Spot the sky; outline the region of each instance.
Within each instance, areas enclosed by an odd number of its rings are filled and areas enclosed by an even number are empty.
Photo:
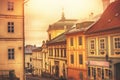
[[[28,45],[30,44],[31,45],[41,46],[43,40],[48,40],[48,37],[47,30],[49,26],[49,24],[52,24],[56,22],[60,19],[61,19],[62,11],[62,9],[64,9],[64,13],[66,18],[69,19],[76,19],[81,20],[87,18],[89,18],[89,16],[91,12],[95,15],[99,14],[103,12],[102,0],[28,0],[30,1],[25,4],[25,44]]]

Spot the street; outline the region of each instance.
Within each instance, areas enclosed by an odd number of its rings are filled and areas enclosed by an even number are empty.
[[[36,77],[30,76],[26,76],[26,80],[51,80],[53,79],[43,77],[39,77],[35,76]]]

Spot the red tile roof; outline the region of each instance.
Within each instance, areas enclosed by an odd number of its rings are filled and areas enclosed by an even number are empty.
[[[120,0],[116,1],[110,4],[104,12],[99,20],[86,31],[87,34],[89,34],[101,32],[114,29],[118,29],[119,28],[120,30]]]

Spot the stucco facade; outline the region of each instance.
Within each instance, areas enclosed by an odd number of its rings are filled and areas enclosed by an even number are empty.
[[[67,48],[67,60],[68,64],[67,62],[68,68],[68,79],[79,80],[87,80],[87,67],[86,63],[87,61],[86,46],[86,35],[84,33],[87,28],[94,22],[92,21],[83,21],[85,22],[76,23],[75,27],[70,30],[66,33],[67,45],[66,44]]]
[[[16,0],[18,1],[12,0],[0,0],[0,45],[1,43],[0,47],[1,51],[0,49],[0,75],[3,75],[2,72],[7,71],[5,72],[9,72],[5,74],[6,75],[9,75],[10,70],[11,71],[13,71],[16,76],[17,77],[21,80],[24,80],[24,46],[23,48],[24,44],[24,16],[23,12],[24,8],[23,0]]]
[[[43,63],[43,58],[42,49],[43,48],[39,47],[35,49],[34,48],[32,55],[32,71],[33,69],[32,74],[36,75],[41,76],[41,75],[43,68],[42,63],[43,65],[42,61]]]

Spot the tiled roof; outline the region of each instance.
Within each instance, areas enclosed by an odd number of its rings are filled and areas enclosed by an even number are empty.
[[[63,30],[65,27],[66,25],[66,29],[68,29],[72,27],[75,23],[77,20],[73,19],[67,19],[63,20],[60,20],[55,23],[51,25],[49,25],[48,31],[51,30]]]
[[[96,33],[104,31],[109,30],[120,28],[120,0],[118,0],[110,4],[107,8],[103,13],[100,19],[90,28],[85,32],[88,34]]]
[[[76,23],[74,27],[67,32],[66,34],[76,33],[77,32],[86,31],[86,28],[87,30],[89,26],[95,22],[93,21],[83,21],[85,22]]]
[[[50,44],[56,43],[65,42],[66,40],[65,33],[63,33],[61,34],[49,41],[48,42],[47,44],[49,45]]]

